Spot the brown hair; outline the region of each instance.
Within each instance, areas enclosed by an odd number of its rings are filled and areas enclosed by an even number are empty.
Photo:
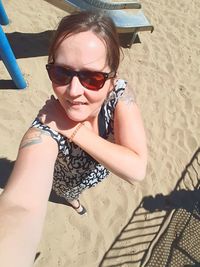
[[[117,71],[119,65],[120,59],[120,48],[118,36],[115,25],[110,17],[106,16],[102,12],[85,11],[80,12],[72,14],[63,18],[59,24],[54,36],[52,42],[50,46],[49,53],[48,62],[54,62],[55,56],[56,51],[61,43],[65,39],[70,35],[82,32],[91,30],[98,37],[105,42],[107,50],[107,62],[112,71]]]

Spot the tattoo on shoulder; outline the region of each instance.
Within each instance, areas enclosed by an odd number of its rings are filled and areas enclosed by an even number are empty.
[[[128,105],[133,104],[131,103],[136,103],[136,100],[134,92],[127,88],[124,92],[123,95],[119,98],[122,102],[123,101]]]
[[[25,147],[37,144],[42,143],[42,137],[43,135],[50,136],[50,133],[47,132],[41,129],[37,128],[33,128],[35,127],[31,128],[30,128],[24,136],[22,140],[20,145],[20,149],[24,148]]]

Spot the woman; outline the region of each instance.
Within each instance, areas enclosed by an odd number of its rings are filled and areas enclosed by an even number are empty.
[[[79,196],[82,191],[101,182],[111,171],[119,177],[131,183],[142,180],[145,176],[147,157],[145,134],[139,110],[132,95],[128,90],[126,82],[116,76],[120,60],[120,51],[118,37],[113,23],[111,19],[101,14],[89,12],[83,12],[63,18],[58,27],[50,48],[48,63],[46,67],[56,98],[52,96],[41,110],[32,125],[23,138],[14,170],[2,196],[2,203],[7,203],[3,207],[9,214],[11,206],[13,215],[15,211],[17,216],[22,216],[28,226],[24,228],[21,224],[16,232],[16,241],[19,232],[23,238],[22,232],[34,229],[37,234],[34,240],[30,236],[32,247],[27,251],[34,251],[39,237],[46,209],[46,205],[52,184],[55,191],[58,195],[64,197],[69,204],[82,216],[86,211],[79,201]],[[29,261],[34,256],[30,252]]]
[[[63,18],[58,28],[50,49],[47,69],[57,100],[52,97],[41,112],[41,116],[32,125],[47,132],[58,142],[59,152],[55,166],[53,188],[58,195],[64,197],[71,206],[80,214],[84,214],[86,210],[79,202],[79,195],[84,189],[95,185],[106,177],[110,171],[131,183],[136,180],[140,180],[144,177],[146,165],[146,151],[145,136],[139,112],[132,96],[126,96],[127,87],[126,82],[116,77],[120,59],[120,52],[117,34],[114,26],[110,20],[98,14],[84,12]],[[114,142],[109,141],[114,136]]]

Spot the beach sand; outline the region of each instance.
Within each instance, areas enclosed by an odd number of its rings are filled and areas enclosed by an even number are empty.
[[[150,242],[158,231],[162,219],[154,217],[154,231],[149,235],[148,228],[153,222],[146,220],[152,216],[150,212],[137,214],[136,210],[144,198],[153,198],[157,195],[169,195],[181,177],[183,171],[195,152],[199,148],[200,132],[200,34],[200,2],[196,0],[190,0],[174,1],[170,0],[154,1],[141,0],[144,13],[154,26],[154,33],[143,32],[139,35],[141,43],[134,44],[130,49],[123,49],[124,55],[119,72],[119,76],[128,80],[130,86],[135,92],[143,117],[147,135],[149,155],[148,169],[145,180],[133,186],[113,175],[97,186],[85,192],[81,197],[81,201],[88,210],[87,216],[80,217],[70,208],[64,205],[49,202],[47,214],[42,237],[38,249],[39,255],[35,262],[34,266],[41,267],[66,267],[129,266],[139,266],[142,258],[147,249]],[[10,81],[10,77],[1,61],[0,64],[0,179],[6,178],[16,157],[20,140],[45,101],[52,93],[51,85],[48,79],[45,67],[47,60],[48,41],[59,20],[68,13],[46,1],[41,0],[33,1],[22,0],[14,1],[3,0],[4,6],[11,21],[10,25],[2,27],[8,36],[19,65],[29,85],[25,90],[17,90]],[[135,227],[135,232],[130,232],[131,224]],[[164,214],[163,210],[159,214]]]

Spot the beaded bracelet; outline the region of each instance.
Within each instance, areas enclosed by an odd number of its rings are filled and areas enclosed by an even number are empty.
[[[73,139],[79,130],[84,124],[85,123],[80,123],[75,129],[71,136],[70,135],[69,142],[72,142],[73,140]]]

